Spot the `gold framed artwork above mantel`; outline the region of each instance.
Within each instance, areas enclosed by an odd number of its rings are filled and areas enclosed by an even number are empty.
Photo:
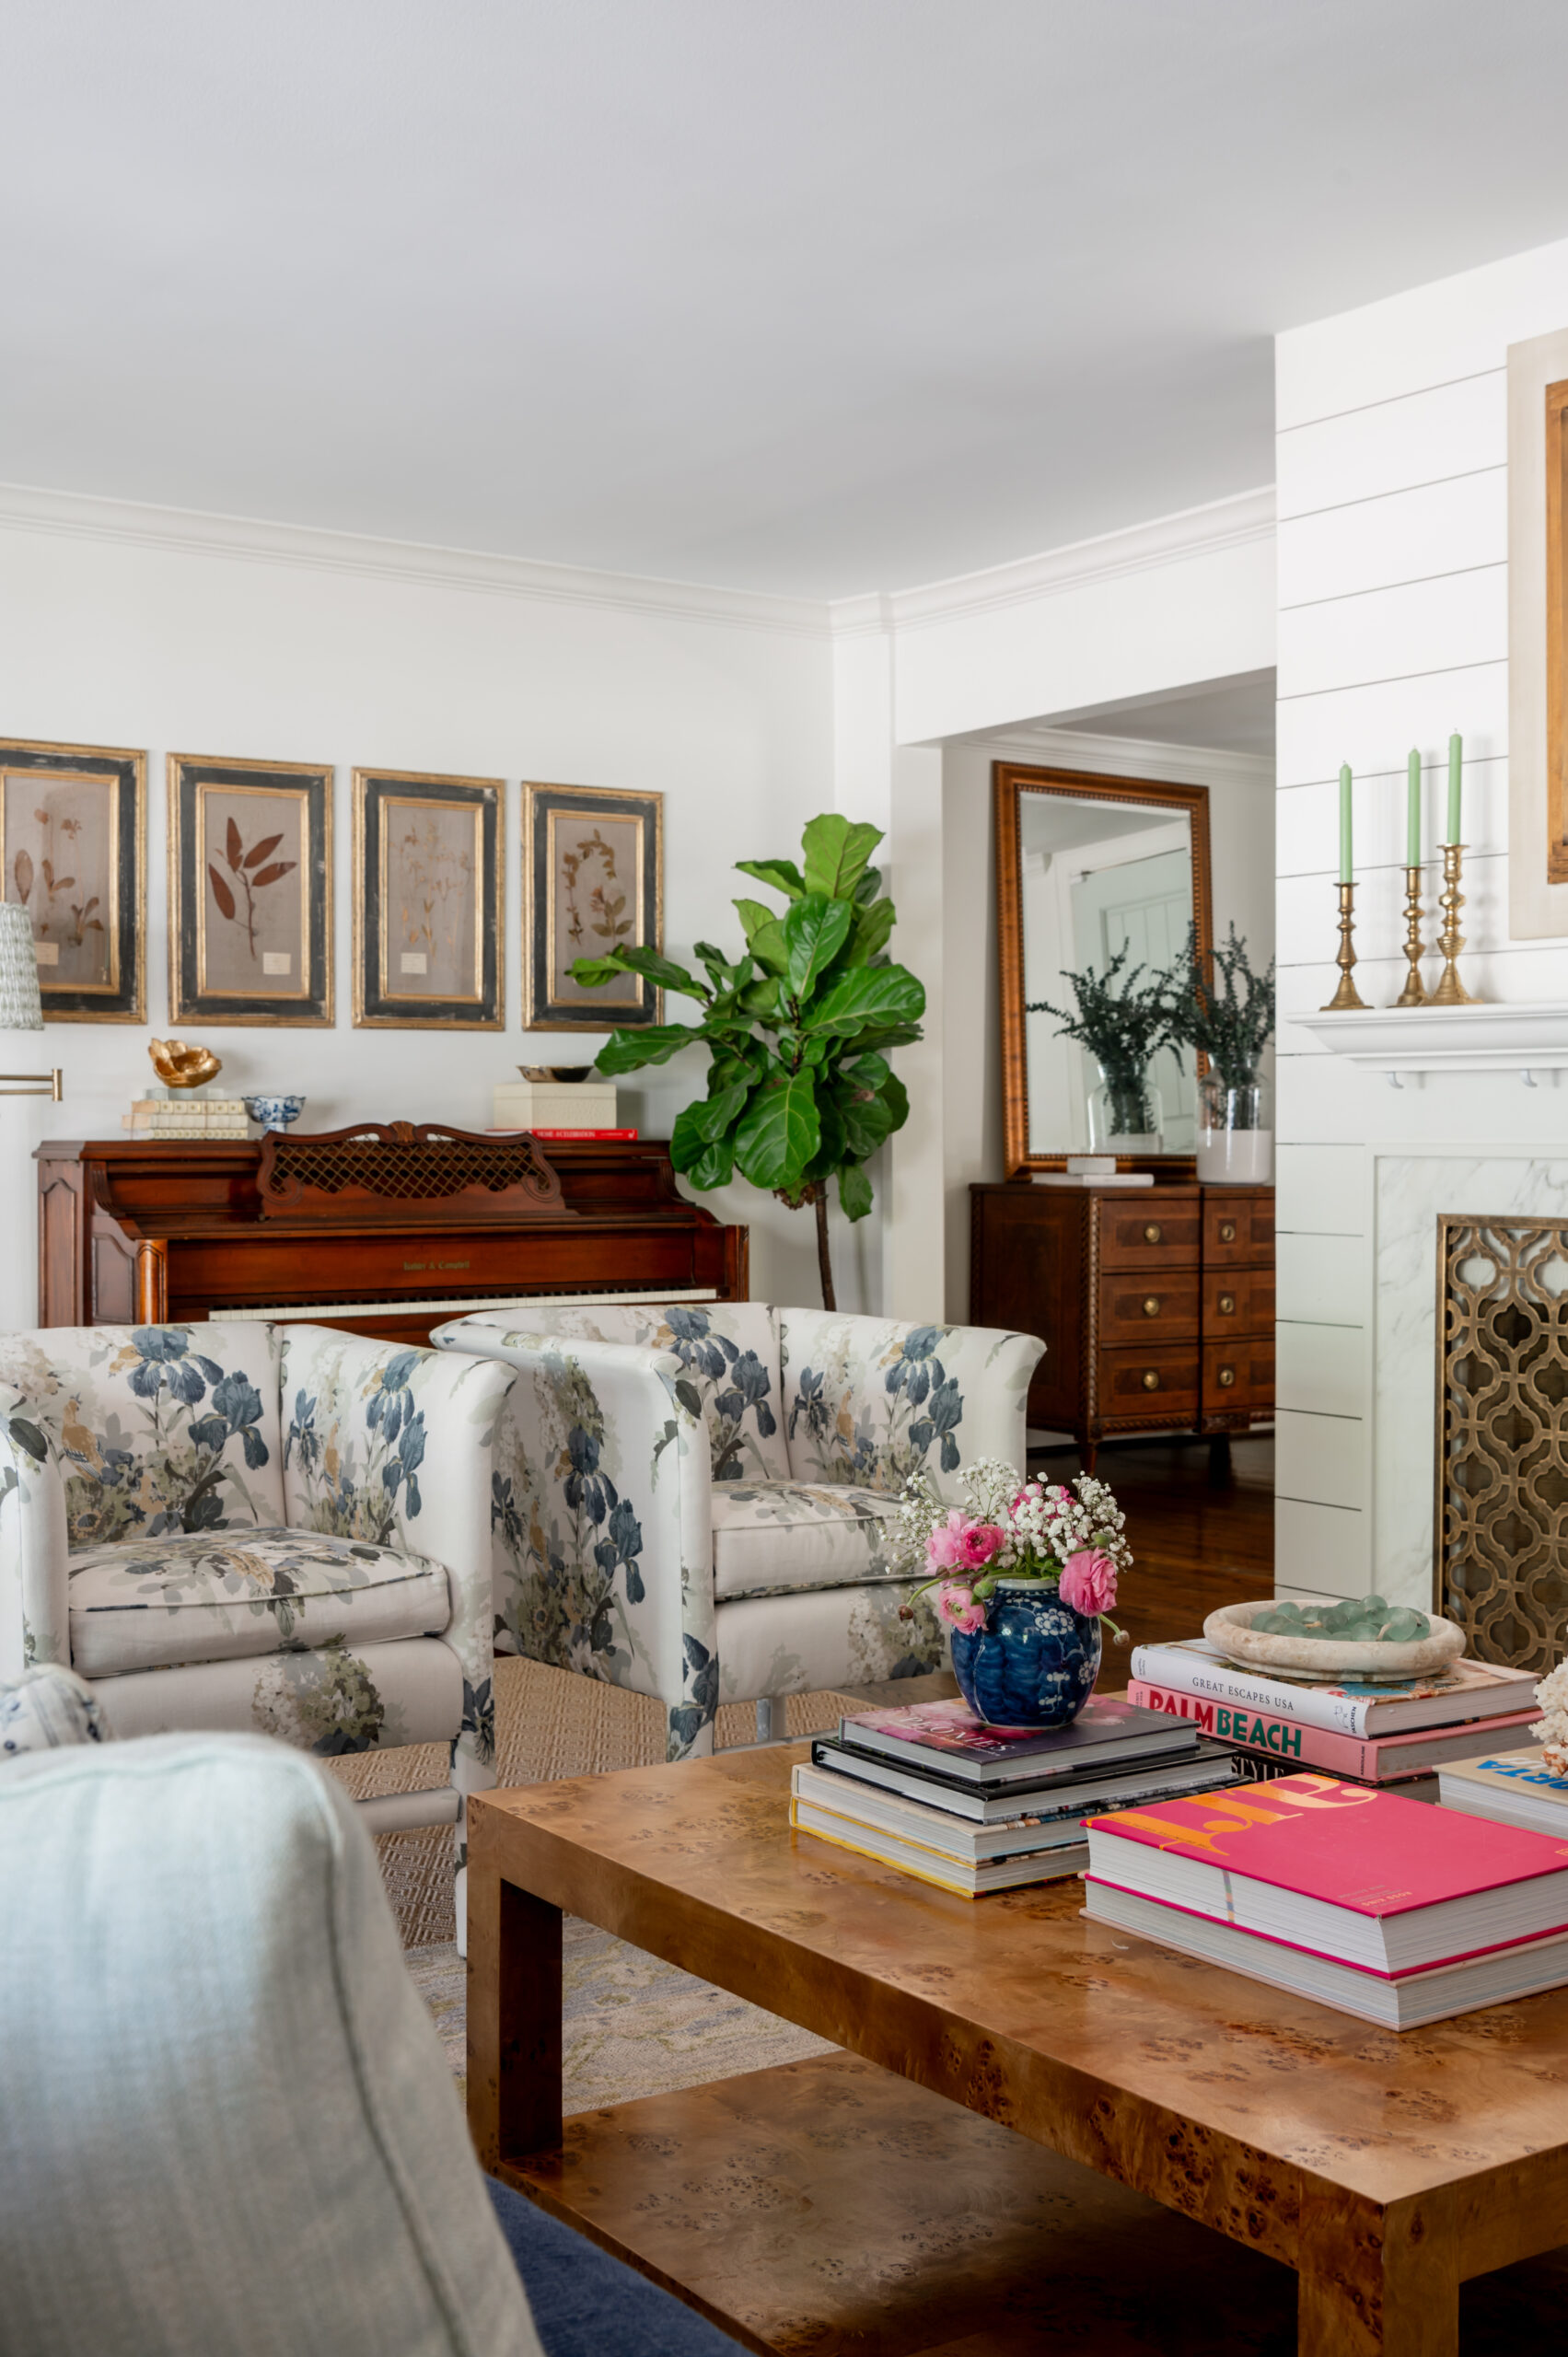
[[[662,1021],[662,993],[650,982],[630,972],[596,990],[575,982],[569,970],[576,958],[606,956],[618,946],[662,949],[663,898],[662,793],[527,784],[522,788],[523,1028],[555,1030],[646,1027]]]
[[[356,1028],[502,1028],[504,1021],[502,780],[357,768],[354,773],[354,1023]]]
[[[172,1022],[330,1028],[333,1020],[331,808],[333,769],[323,766],[169,754],[168,765],[169,815],[169,989]]]
[[[1568,935],[1568,326],[1557,331],[1509,346],[1507,361],[1508,637],[1508,739],[1477,737],[1475,759],[1506,758],[1508,808],[1508,933],[1514,940]]]
[[[142,750],[0,737],[0,897],[27,907],[31,923],[44,1021],[145,1023],[145,754]]]

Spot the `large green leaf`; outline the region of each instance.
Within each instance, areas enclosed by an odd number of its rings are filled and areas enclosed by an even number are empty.
[[[633,1030],[616,1030],[596,1058],[598,1068],[604,1076],[610,1077],[665,1062],[683,1049],[703,1040],[706,1035],[702,1026],[666,1025]]]
[[[787,978],[793,996],[804,1000],[819,978],[844,947],[854,921],[854,911],[847,901],[834,900],[819,893],[809,893],[794,902],[784,917],[783,930],[787,957]]]
[[[884,949],[896,920],[895,905],[889,900],[881,899],[855,910],[852,931],[842,961],[848,970],[866,965]]]
[[[870,1025],[861,1031],[843,1039],[842,1052],[846,1055],[887,1050],[919,1041],[923,1036],[921,1027],[913,1022],[885,1026]]]
[[[811,1030],[834,1029],[852,1035],[868,1025],[901,1024],[918,1019],[924,1011],[925,993],[918,979],[900,965],[850,970],[832,982],[810,1009],[807,1022]]]
[[[716,991],[722,993],[735,987],[746,963],[745,958],[737,963],[729,961],[716,946],[703,940],[693,944],[694,954],[705,968]]]
[[[625,968],[641,975],[661,987],[700,999],[710,997],[708,987],[687,970],[649,946],[626,946],[620,951],[621,961]]]
[[[788,957],[783,927],[778,918],[765,905],[748,899],[738,899],[734,903],[746,932],[748,949],[751,957],[773,974],[782,975],[787,970]]]
[[[764,859],[757,861],[744,861],[734,863],[738,872],[750,876],[794,900],[801,896],[807,888],[800,870],[794,862],[783,859]]]
[[[779,1020],[781,1013],[781,998],[786,987],[779,976],[764,975],[745,986],[738,994],[738,1005],[742,1016],[772,1025]]]
[[[827,813],[810,821],[803,831],[804,880],[807,892],[819,892],[834,898],[853,899],[857,886],[882,835],[881,830],[864,822],[853,822],[839,813]]]
[[[865,1217],[872,1208],[874,1200],[871,1181],[859,1162],[848,1161],[841,1166],[838,1172],[839,1202],[846,1216],[853,1222]]]
[[[733,1177],[735,1157],[732,1143],[726,1138],[712,1144],[685,1168],[683,1174],[692,1185],[702,1191],[728,1184]]]
[[[618,950],[605,957],[594,958],[579,958],[574,961],[570,970],[573,978],[584,988],[599,988],[627,971],[621,952]]]
[[[848,1134],[836,1091],[819,1091],[817,1097],[819,1123],[819,1148],[806,1168],[805,1176],[810,1182],[830,1178],[843,1159],[848,1149]]]
[[[806,1167],[817,1151],[819,1139],[819,1120],[811,1074],[774,1074],[758,1089],[734,1136],[735,1157],[745,1177],[757,1186],[770,1190],[799,1187]]]
[[[855,887],[854,898],[857,903],[864,904],[875,900],[881,888],[882,881],[882,872],[877,866],[868,866],[861,876]]]
[[[690,1117],[695,1135],[705,1144],[714,1143],[727,1132],[738,1120],[751,1093],[752,1078],[749,1074],[711,1093],[706,1098],[688,1108],[682,1119]]]
[[[842,1079],[832,1091],[842,1120],[847,1154],[855,1159],[867,1159],[899,1126],[907,1111],[907,1102],[901,1109],[889,1099],[887,1090],[870,1091],[848,1086]]]

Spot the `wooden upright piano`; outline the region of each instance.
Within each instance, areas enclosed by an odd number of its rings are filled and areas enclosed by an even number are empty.
[[[244,1318],[306,1321],[423,1345],[433,1325],[464,1311],[555,1298],[746,1299],[749,1234],[679,1195],[665,1142],[550,1141],[401,1122],[246,1141],[45,1141],[38,1147],[40,1321],[42,1326]]]

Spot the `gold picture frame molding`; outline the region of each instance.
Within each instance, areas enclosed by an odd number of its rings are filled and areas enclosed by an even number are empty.
[[[641,978],[629,974],[626,981],[634,986],[628,996],[581,1012],[540,1004],[534,984],[533,935],[540,922],[534,887],[541,796],[558,795],[575,796],[570,823],[590,822],[597,808],[621,825],[633,816],[623,806],[636,805],[637,844],[635,945],[662,949],[664,920],[664,854],[661,793],[655,789],[594,788],[525,781],[522,785],[521,866],[523,928],[521,1028],[525,1030],[584,1029],[608,1031],[629,1015],[640,1015],[644,1002]],[[555,972],[556,917],[553,889],[546,888],[543,915],[545,976]],[[556,821],[568,819],[566,810],[545,807],[544,843],[552,879]],[[648,863],[644,837],[649,804],[654,805],[651,911],[647,904],[645,872]],[[651,1022],[663,1021],[663,991],[654,989]]]
[[[504,777],[424,772],[412,772],[376,767],[356,767],[353,772],[353,1025],[356,1028],[502,1030],[505,1025],[505,970],[504,925],[505,803]],[[472,811],[476,843],[473,1005],[483,1005],[484,923],[488,918],[495,946],[495,1016],[454,1016],[446,1013],[421,1015],[418,1010],[432,1005],[432,995],[399,992],[390,986],[388,972],[387,877],[388,832],[381,826],[378,873],[381,912],[377,955],[377,982],[380,1000],[409,1008],[407,1016],[366,1013],[364,980],[366,942],[366,804],[372,784],[427,789],[424,793],[389,794],[386,802],[405,807]],[[483,879],[484,806],[453,800],[428,790],[444,786],[476,790],[493,796],[495,830],[494,874],[487,902]]]
[[[171,752],[166,758],[168,808],[168,998],[171,1022],[239,1028],[269,1024],[296,1028],[332,1028],[335,1023],[333,931],[333,809],[335,764],[293,762]],[[181,866],[185,838],[180,793],[187,771],[250,772],[260,781],[252,786],[192,776],[193,813],[199,819],[203,791],[282,797],[296,792],[306,812],[299,865],[302,900],[301,977],[308,978],[316,945],[310,927],[310,840],[308,821],[308,788],[319,780],[322,785],[321,908],[322,995],[319,1013],[306,979],[305,990],[257,992],[236,988],[204,993],[198,988],[193,1004],[185,997],[180,969],[184,920]],[[198,983],[205,970],[205,895],[202,888],[202,833],[196,826],[196,972]],[[226,1000],[264,997],[269,1004],[253,1013],[211,1010],[200,1002],[204,994]],[[302,780],[296,789],[280,781]]]

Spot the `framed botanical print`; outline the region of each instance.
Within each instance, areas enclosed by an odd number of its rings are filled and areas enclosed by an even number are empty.
[[[356,769],[354,773],[354,1024],[362,1028],[500,1028],[504,1025],[501,911],[502,780]]]
[[[225,1025],[330,1026],[332,1021],[331,768],[169,755],[170,1020]]]
[[[45,1021],[145,1022],[145,755],[142,751],[0,738],[0,897],[26,907],[30,918]]]
[[[525,784],[523,789],[523,1028],[540,1029],[630,1028],[657,1023],[662,1018],[662,993],[642,977],[629,973],[600,988],[587,989],[573,980],[569,968],[579,958],[606,956],[618,946],[662,946],[662,794]]]

